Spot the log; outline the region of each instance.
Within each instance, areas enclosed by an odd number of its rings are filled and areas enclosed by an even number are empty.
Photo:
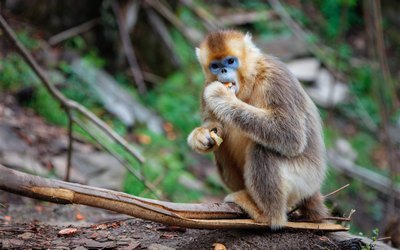
[[[355,163],[348,159],[343,158],[334,151],[328,151],[328,157],[329,161],[334,169],[339,171],[344,174],[352,178],[359,179],[364,184],[387,196],[393,196],[397,203],[400,203],[400,186],[395,183],[392,189],[391,185],[391,181],[390,179],[364,167],[356,165]]]
[[[80,204],[105,209],[116,212],[125,214],[139,218],[176,226],[204,229],[269,229],[267,224],[256,223],[254,220],[245,218],[246,214],[236,205],[232,203],[218,203],[190,204],[174,203],[154,200],[138,197],[120,192],[46,178],[23,173],[0,165],[0,189],[10,192],[37,199],[62,204]],[[322,223],[300,222],[289,222],[284,228],[291,229],[313,230],[326,231],[345,231],[349,229],[339,224]]]

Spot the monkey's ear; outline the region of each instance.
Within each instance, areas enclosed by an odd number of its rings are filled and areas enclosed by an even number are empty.
[[[253,42],[252,39],[252,37],[251,33],[247,32],[245,36],[244,37],[244,42],[246,45],[246,47],[254,51],[259,52],[259,50]]]
[[[246,42],[252,42],[252,36],[250,32],[247,32],[244,38]]]
[[[195,50],[196,56],[199,62],[201,63],[201,58],[200,60],[201,56],[200,58],[201,51],[200,48],[196,47]]]
[[[252,41],[252,37],[251,33],[247,32],[244,38],[244,40],[247,46],[251,48],[255,46],[254,45]]]

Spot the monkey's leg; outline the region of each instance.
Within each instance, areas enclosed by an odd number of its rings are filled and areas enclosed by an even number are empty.
[[[224,202],[233,202],[240,206],[243,210],[247,212],[251,218],[258,222],[266,222],[266,220],[265,216],[262,211],[258,208],[254,201],[250,196],[246,190],[241,190],[230,194],[225,197]]]
[[[317,222],[321,222],[323,218],[328,216],[328,211],[325,205],[324,206],[324,201],[323,197],[320,192],[315,193],[315,194],[308,198],[304,199],[300,205],[299,209],[301,216],[308,220]]]
[[[287,217],[286,212],[287,204],[288,190],[285,190],[280,172],[280,157],[274,153],[270,152],[267,148],[259,145],[254,145],[252,149],[250,149],[246,164],[244,176],[246,189],[258,208],[263,212],[263,216],[259,218],[253,218],[258,221],[268,223],[272,229],[278,229],[287,224]]]

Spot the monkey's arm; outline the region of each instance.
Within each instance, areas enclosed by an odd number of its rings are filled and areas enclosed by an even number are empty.
[[[207,86],[204,92],[204,98],[207,108],[215,115],[217,119],[223,123],[229,123],[241,129],[255,141],[284,155],[289,156],[295,156],[302,153],[307,143],[307,132],[306,115],[299,110],[286,110],[288,107],[276,107],[272,109],[265,108],[265,109],[255,107],[237,99],[235,95],[229,91],[219,82],[214,82]]]

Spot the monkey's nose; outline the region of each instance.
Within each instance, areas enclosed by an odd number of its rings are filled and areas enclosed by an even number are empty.
[[[227,70],[224,68],[222,68],[221,71],[221,73],[227,73]]]

